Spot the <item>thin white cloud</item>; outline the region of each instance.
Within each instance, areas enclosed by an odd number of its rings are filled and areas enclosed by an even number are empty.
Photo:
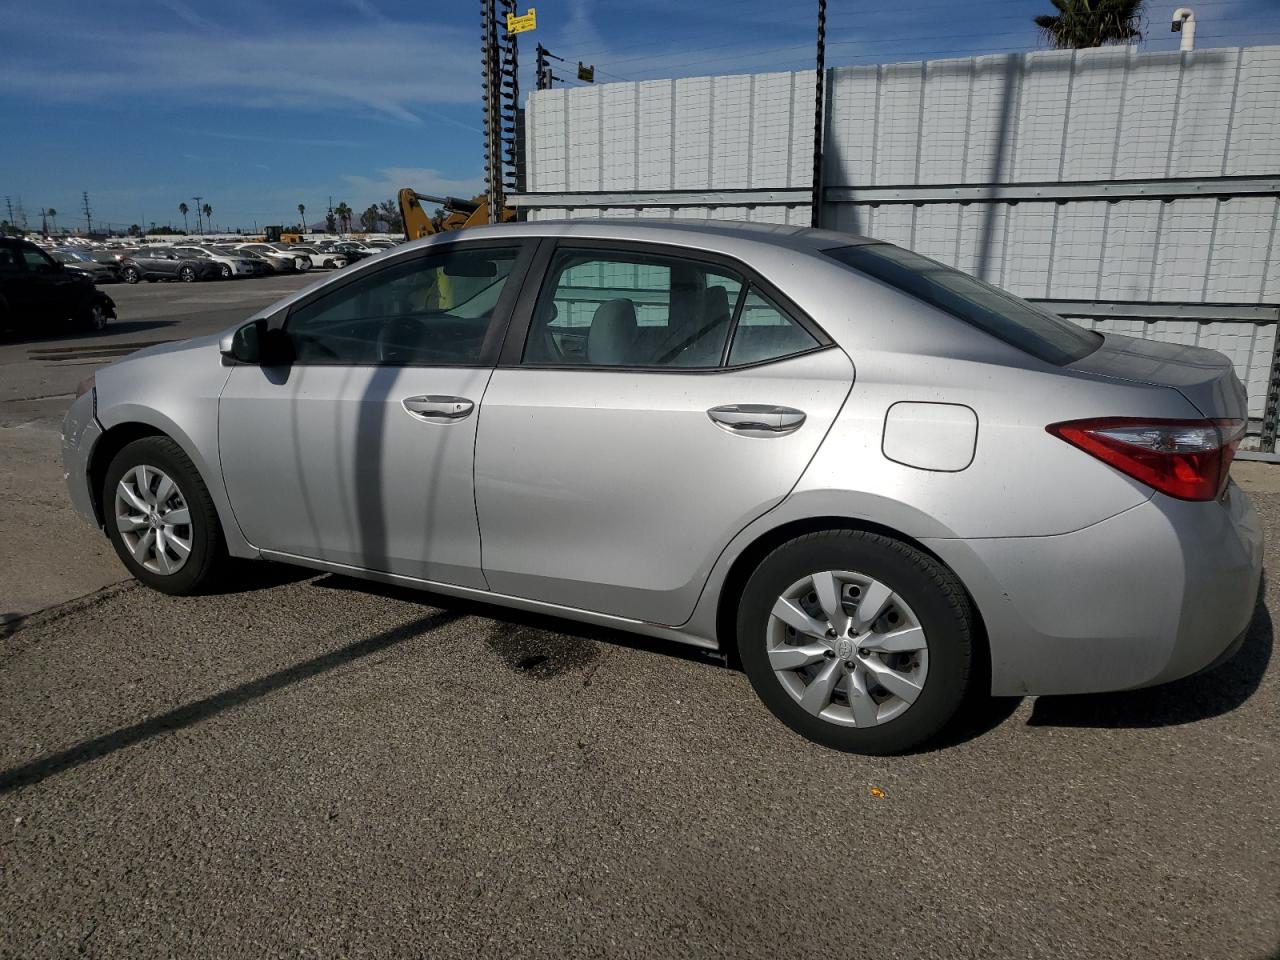
[[[177,128],[176,132],[197,136],[241,142],[252,142],[302,146],[331,147],[360,147],[360,143],[354,140],[341,139],[283,137],[235,133],[215,130],[204,130],[193,128]]]
[[[8,86],[28,99],[80,102],[111,101],[124,94],[141,99],[154,95],[164,99],[228,107],[285,108],[380,115],[400,122],[419,124],[432,106],[476,101],[474,38],[453,26],[423,25],[413,31],[398,31],[371,20],[351,24],[338,32],[293,19],[241,33],[214,32],[199,25],[200,15],[175,17],[180,22],[157,27],[130,21],[127,27],[110,16],[109,4],[58,23],[59,43],[52,47],[21,40],[48,34],[51,18],[37,19],[29,9],[6,12],[7,30],[16,40],[5,66]],[[170,11],[188,10],[180,2],[168,4]],[[240,29],[255,26],[240,19]]]
[[[168,9],[181,21],[202,31],[222,31],[222,27],[210,20],[200,15],[180,0],[160,0],[161,4]]]

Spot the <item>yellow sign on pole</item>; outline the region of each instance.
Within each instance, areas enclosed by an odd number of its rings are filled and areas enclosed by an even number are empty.
[[[525,15],[518,15],[511,13],[507,13],[507,32],[513,34],[529,31],[536,29],[536,12],[535,8],[530,7]]]

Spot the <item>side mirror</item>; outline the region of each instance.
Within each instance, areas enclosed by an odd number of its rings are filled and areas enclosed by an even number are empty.
[[[228,357],[240,363],[267,366],[273,366],[291,363],[295,358],[292,341],[282,329],[271,329],[265,319],[258,319],[242,326],[220,342],[220,351],[224,357]]]

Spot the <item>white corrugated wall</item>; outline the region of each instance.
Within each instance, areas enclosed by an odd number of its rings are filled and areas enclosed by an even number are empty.
[[[1230,355],[1249,390],[1252,417],[1263,417],[1276,351],[1276,311],[1258,309],[1280,303],[1279,197],[1258,185],[1238,195],[1214,195],[1213,183],[1224,178],[1280,178],[1280,46],[1145,54],[1117,48],[838,68],[829,72],[822,225],[900,243],[1038,301],[1064,301],[1061,311],[1088,326],[1212,347]],[[532,217],[696,217],[808,225],[812,165],[813,73],[799,72],[625,83],[535,92],[528,103],[528,198]],[[991,200],[982,193],[990,185],[1021,185],[1046,197]],[[959,187],[964,196],[914,199],[901,193],[915,187]],[[1150,199],[1124,186],[1147,181]]]

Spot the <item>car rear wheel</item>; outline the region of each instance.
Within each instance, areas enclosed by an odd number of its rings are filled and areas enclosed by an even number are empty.
[[[774,550],[750,576],[738,612],[738,645],[741,662],[756,692],[772,712],[791,729],[822,745],[854,753],[889,754],[909,750],[939,733],[953,718],[967,695],[972,673],[974,616],[971,602],[957,579],[934,559],[902,541],[862,531],[838,530],[807,534]]]
[[[210,581],[226,560],[222,534],[211,496],[190,459],[176,443],[165,437],[145,437],[126,445],[113,459],[106,472],[102,502],[109,537],[123,563],[136,578],[163,593],[186,596]]]
[[[121,279],[130,284],[137,284],[142,278],[140,271],[136,267],[130,266],[126,266],[121,271]]]
[[[196,278],[195,270],[190,266],[183,266],[179,272],[179,278],[184,282],[188,283],[193,282]]]

